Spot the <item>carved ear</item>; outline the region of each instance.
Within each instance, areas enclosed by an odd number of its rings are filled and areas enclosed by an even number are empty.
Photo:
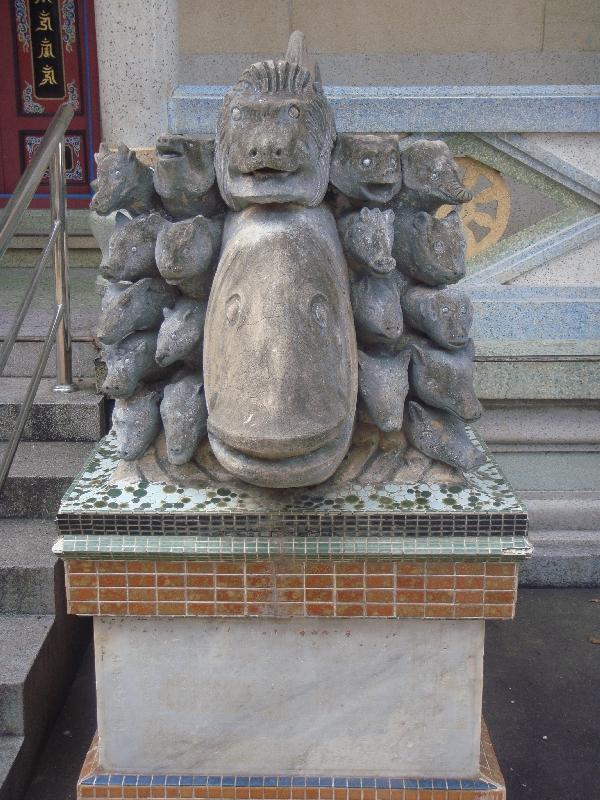
[[[427,424],[428,422],[425,411],[421,405],[416,402],[412,400],[408,402],[408,410],[410,418],[414,422],[419,422],[423,424]]]
[[[125,214],[121,211],[117,211],[115,218],[115,230],[118,230],[122,228],[129,222],[130,222],[130,218]]]
[[[203,229],[206,225],[206,218],[201,214],[199,214],[191,219],[192,224],[196,227],[201,228]]]
[[[122,142],[121,141],[118,145],[117,150],[118,154],[125,157],[129,157],[131,151],[130,150],[126,144]]]
[[[394,222],[395,216],[394,212],[390,209],[383,211],[383,215],[385,222],[390,224]]]
[[[423,349],[420,345],[416,343],[412,343],[411,348],[413,361],[422,366],[425,364],[425,354]]]
[[[368,208],[366,207],[362,207],[364,208],[361,208],[359,213],[359,217],[362,222],[368,222],[370,218],[370,213]]]
[[[163,307],[162,312],[163,310],[163,316],[165,320],[169,318],[174,312],[171,308],[167,307]]]
[[[108,146],[104,142],[100,142],[99,152],[95,154],[94,158],[96,163],[110,153]]]
[[[456,229],[461,229],[462,225],[459,214],[456,210],[452,210],[441,222],[447,226]]]
[[[186,308],[183,313],[182,318],[184,320],[188,320],[193,316],[193,312],[191,308]]]
[[[148,215],[146,222],[147,227],[153,234],[157,235],[162,228],[166,221],[158,212],[153,212]]]

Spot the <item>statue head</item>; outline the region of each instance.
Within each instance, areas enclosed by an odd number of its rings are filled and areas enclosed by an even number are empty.
[[[308,69],[295,59],[300,57],[292,51],[291,44],[285,60],[258,62],[244,71],[238,83],[226,96],[218,117],[215,147],[215,166],[218,184],[222,197],[231,208],[238,210],[255,203],[282,203],[293,202],[309,206],[319,205],[327,189],[331,152],[335,136],[334,117],[319,83]]]
[[[116,151],[109,150],[102,142],[99,151],[95,156],[97,167],[97,178],[91,183],[95,193],[90,204],[90,209],[103,216],[118,210],[126,210],[133,214],[139,214],[152,209],[154,204],[153,170],[140,162],[134,151],[129,149],[126,144],[121,143]]]
[[[461,204],[469,202],[474,195],[463,185],[451,152],[446,143],[440,140],[426,140],[422,139],[415,142],[404,149],[401,156],[403,176],[403,203],[428,211],[433,211],[445,204]]]
[[[342,134],[337,137],[331,161],[330,180],[333,186],[346,196],[371,204],[386,204],[398,193],[402,184],[401,161],[397,134]]]
[[[164,201],[175,198],[182,192],[187,194],[200,196],[205,194],[215,182],[214,162],[214,138],[207,135],[185,135],[168,133],[161,136],[157,141],[156,149],[157,153],[154,181],[155,189]]]

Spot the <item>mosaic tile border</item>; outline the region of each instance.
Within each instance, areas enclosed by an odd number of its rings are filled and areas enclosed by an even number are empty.
[[[185,558],[220,560],[236,559],[293,558],[324,559],[364,558],[459,559],[520,561],[531,557],[533,547],[524,536],[500,537],[399,537],[373,538],[359,537],[346,539],[321,537],[305,538],[196,537],[186,536],[181,537],[88,535],[64,535],[53,545],[53,552],[63,558],[126,558],[133,555],[139,558],[153,558],[167,556],[172,559]]]
[[[305,561],[281,559],[268,561],[128,560],[66,559],[65,579],[68,613],[79,615],[169,617],[297,617],[459,619],[510,619],[514,616],[518,582],[517,563],[367,560],[345,561]]]
[[[98,764],[97,737],[93,741],[82,769],[77,789],[77,799],[110,798],[121,800],[128,798],[154,798],[158,800],[189,798],[247,800],[505,800],[506,796],[503,780],[486,726],[482,724],[480,776],[474,779],[412,778],[278,776],[192,775],[111,774],[102,771]]]
[[[184,535],[188,534],[221,535],[225,534],[274,536],[285,535],[378,535],[497,535],[526,534],[527,514],[491,457],[479,468],[467,474],[465,485],[383,483],[371,486],[353,482],[336,487],[329,482],[316,487],[293,490],[269,490],[243,484],[184,481],[189,485],[170,484],[159,480],[114,480],[112,475],[120,462],[116,456],[114,435],[110,434],[97,445],[90,458],[63,498],[57,519],[61,533],[138,534]],[[470,429],[472,441],[484,451],[484,446]]]

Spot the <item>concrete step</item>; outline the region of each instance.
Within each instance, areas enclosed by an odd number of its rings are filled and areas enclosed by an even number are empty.
[[[0,518],[50,518],[56,514],[61,499],[74,477],[81,469],[92,449],[92,443],[68,442],[20,442],[13,464],[0,498]],[[0,443],[0,457],[6,447],[5,443]]]
[[[521,584],[526,586],[563,587],[571,586],[586,587],[600,587],[600,531],[548,530],[544,531],[531,531],[530,538],[534,547],[533,557],[521,565],[519,577]]]
[[[40,520],[24,519],[11,520],[3,519],[0,523],[0,614],[54,614],[56,609],[56,596],[62,596],[63,589],[62,580],[63,571],[61,563],[56,560],[51,551],[51,547],[57,537],[57,531],[54,522]]]
[[[24,741],[24,737],[9,736],[0,736],[0,800],[15,800],[20,794],[20,789],[18,777],[18,767],[19,757]]]
[[[39,386],[29,419],[25,427],[22,439],[40,441],[98,441],[106,432],[105,398],[96,392],[94,384],[91,380],[77,380],[78,391],[71,393],[61,393],[52,391],[56,381],[49,379],[43,379]],[[11,434],[22,402],[25,396],[29,378],[0,378],[0,441],[7,441]]]
[[[531,531],[569,530],[574,531],[591,531],[600,536],[600,493],[592,491],[524,490],[517,493],[528,509]]]
[[[39,340],[29,341],[18,340],[13,347],[6,367],[4,371],[4,377],[30,377],[35,369],[43,347],[43,342]],[[77,378],[93,378],[95,374],[94,360],[98,357],[98,351],[95,345],[90,341],[72,341],[73,375]],[[55,349],[53,345],[43,376],[53,379],[56,375],[56,362]]]
[[[0,614],[0,800],[19,800],[30,778],[32,768],[42,744],[60,709],[89,639],[89,620],[67,617],[62,611],[57,615],[14,615]]]

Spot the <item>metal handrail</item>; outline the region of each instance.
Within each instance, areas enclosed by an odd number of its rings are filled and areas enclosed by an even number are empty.
[[[0,354],[0,377],[3,372],[42,275],[52,252],[54,268],[56,311],[41,353],[31,378],[11,436],[0,462],[0,491],[3,486],[11,466],[54,342],[56,342],[57,382],[54,391],[69,392],[76,390],[72,378],[72,361],[70,319],[70,300],[66,216],[65,133],[75,113],[70,105],[64,103],[56,113],[30,163],[21,178],[6,208],[0,235],[0,259],[3,257],[22,217],[29,205],[45,173],[49,168],[51,209],[51,227],[48,241],[32,275],[23,299],[6,336]]]

